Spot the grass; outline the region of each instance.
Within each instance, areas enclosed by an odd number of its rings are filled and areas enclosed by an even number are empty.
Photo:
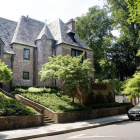
[[[31,107],[25,106],[19,103],[15,100],[6,96],[2,93],[0,91],[0,116],[18,116],[33,115],[38,113],[33,109]]]
[[[89,109],[88,107],[80,105],[79,103],[75,103],[73,104],[71,100],[71,98],[62,92],[59,92],[53,89],[47,88],[36,88],[32,87],[27,90],[24,90],[20,89],[20,94],[25,97],[29,99],[46,107],[49,108],[55,112],[59,113],[64,112],[73,111],[84,110]],[[19,90],[16,91],[18,91],[17,93],[19,94]]]

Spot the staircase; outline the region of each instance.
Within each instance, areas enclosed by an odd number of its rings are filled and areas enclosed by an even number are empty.
[[[44,116],[44,123],[45,125],[54,124],[55,122],[48,117],[49,116]]]

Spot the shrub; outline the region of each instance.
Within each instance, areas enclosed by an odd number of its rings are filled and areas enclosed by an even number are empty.
[[[25,106],[19,103],[15,100],[11,98],[7,97],[2,93],[0,91],[0,116],[21,116],[28,115],[32,115],[37,113],[35,110],[30,107]]]

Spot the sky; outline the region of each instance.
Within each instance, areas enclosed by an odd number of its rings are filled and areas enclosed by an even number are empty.
[[[82,14],[86,14],[87,13],[89,8],[96,5],[100,6],[102,8],[105,2],[105,0],[1,0],[0,17],[15,21],[18,21],[21,16],[27,16],[27,15],[31,18],[45,22],[47,19],[47,23],[49,23],[59,18],[63,21],[66,22],[70,19],[82,16]]]

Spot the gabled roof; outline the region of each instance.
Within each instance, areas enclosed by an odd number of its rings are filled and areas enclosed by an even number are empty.
[[[13,39],[12,38],[12,43],[17,43],[26,45],[35,47],[34,41],[36,40],[44,26],[44,22],[39,21],[34,19],[32,19],[28,17],[22,16],[19,21],[17,26],[16,29]]]
[[[50,30],[54,39],[56,40],[56,45],[58,45],[62,43],[68,44],[71,45],[82,48],[86,49],[91,50],[76,34],[75,37],[74,37],[77,43],[74,42],[68,34],[67,31],[70,30],[68,26],[60,19],[57,19],[57,20],[49,24],[48,27]]]
[[[53,37],[47,25],[48,24],[45,24],[42,30],[37,39],[42,39],[40,38],[44,35],[46,35],[48,39],[53,39]]]
[[[63,43],[78,47],[86,49],[91,50],[76,34],[73,38],[77,41],[75,42],[74,42],[67,32],[69,29],[69,27],[60,19],[57,20],[47,25],[45,25],[45,23],[34,19],[28,18],[30,17],[21,16],[21,17],[18,22],[18,23],[6,19],[0,18],[0,37],[3,41],[5,43],[5,47],[4,49],[5,53],[9,53],[14,54],[14,53],[11,47],[10,49],[10,44],[13,43],[17,43],[29,46],[36,47],[35,42],[35,40],[40,39],[44,35],[46,35],[48,39],[52,39],[55,40],[56,44],[54,45],[58,45],[62,43]]]
[[[4,53],[15,54],[13,50],[10,46],[10,44],[11,42],[16,28],[17,22],[5,19],[0,17],[0,37],[1,39],[4,43],[5,44],[4,49]]]

